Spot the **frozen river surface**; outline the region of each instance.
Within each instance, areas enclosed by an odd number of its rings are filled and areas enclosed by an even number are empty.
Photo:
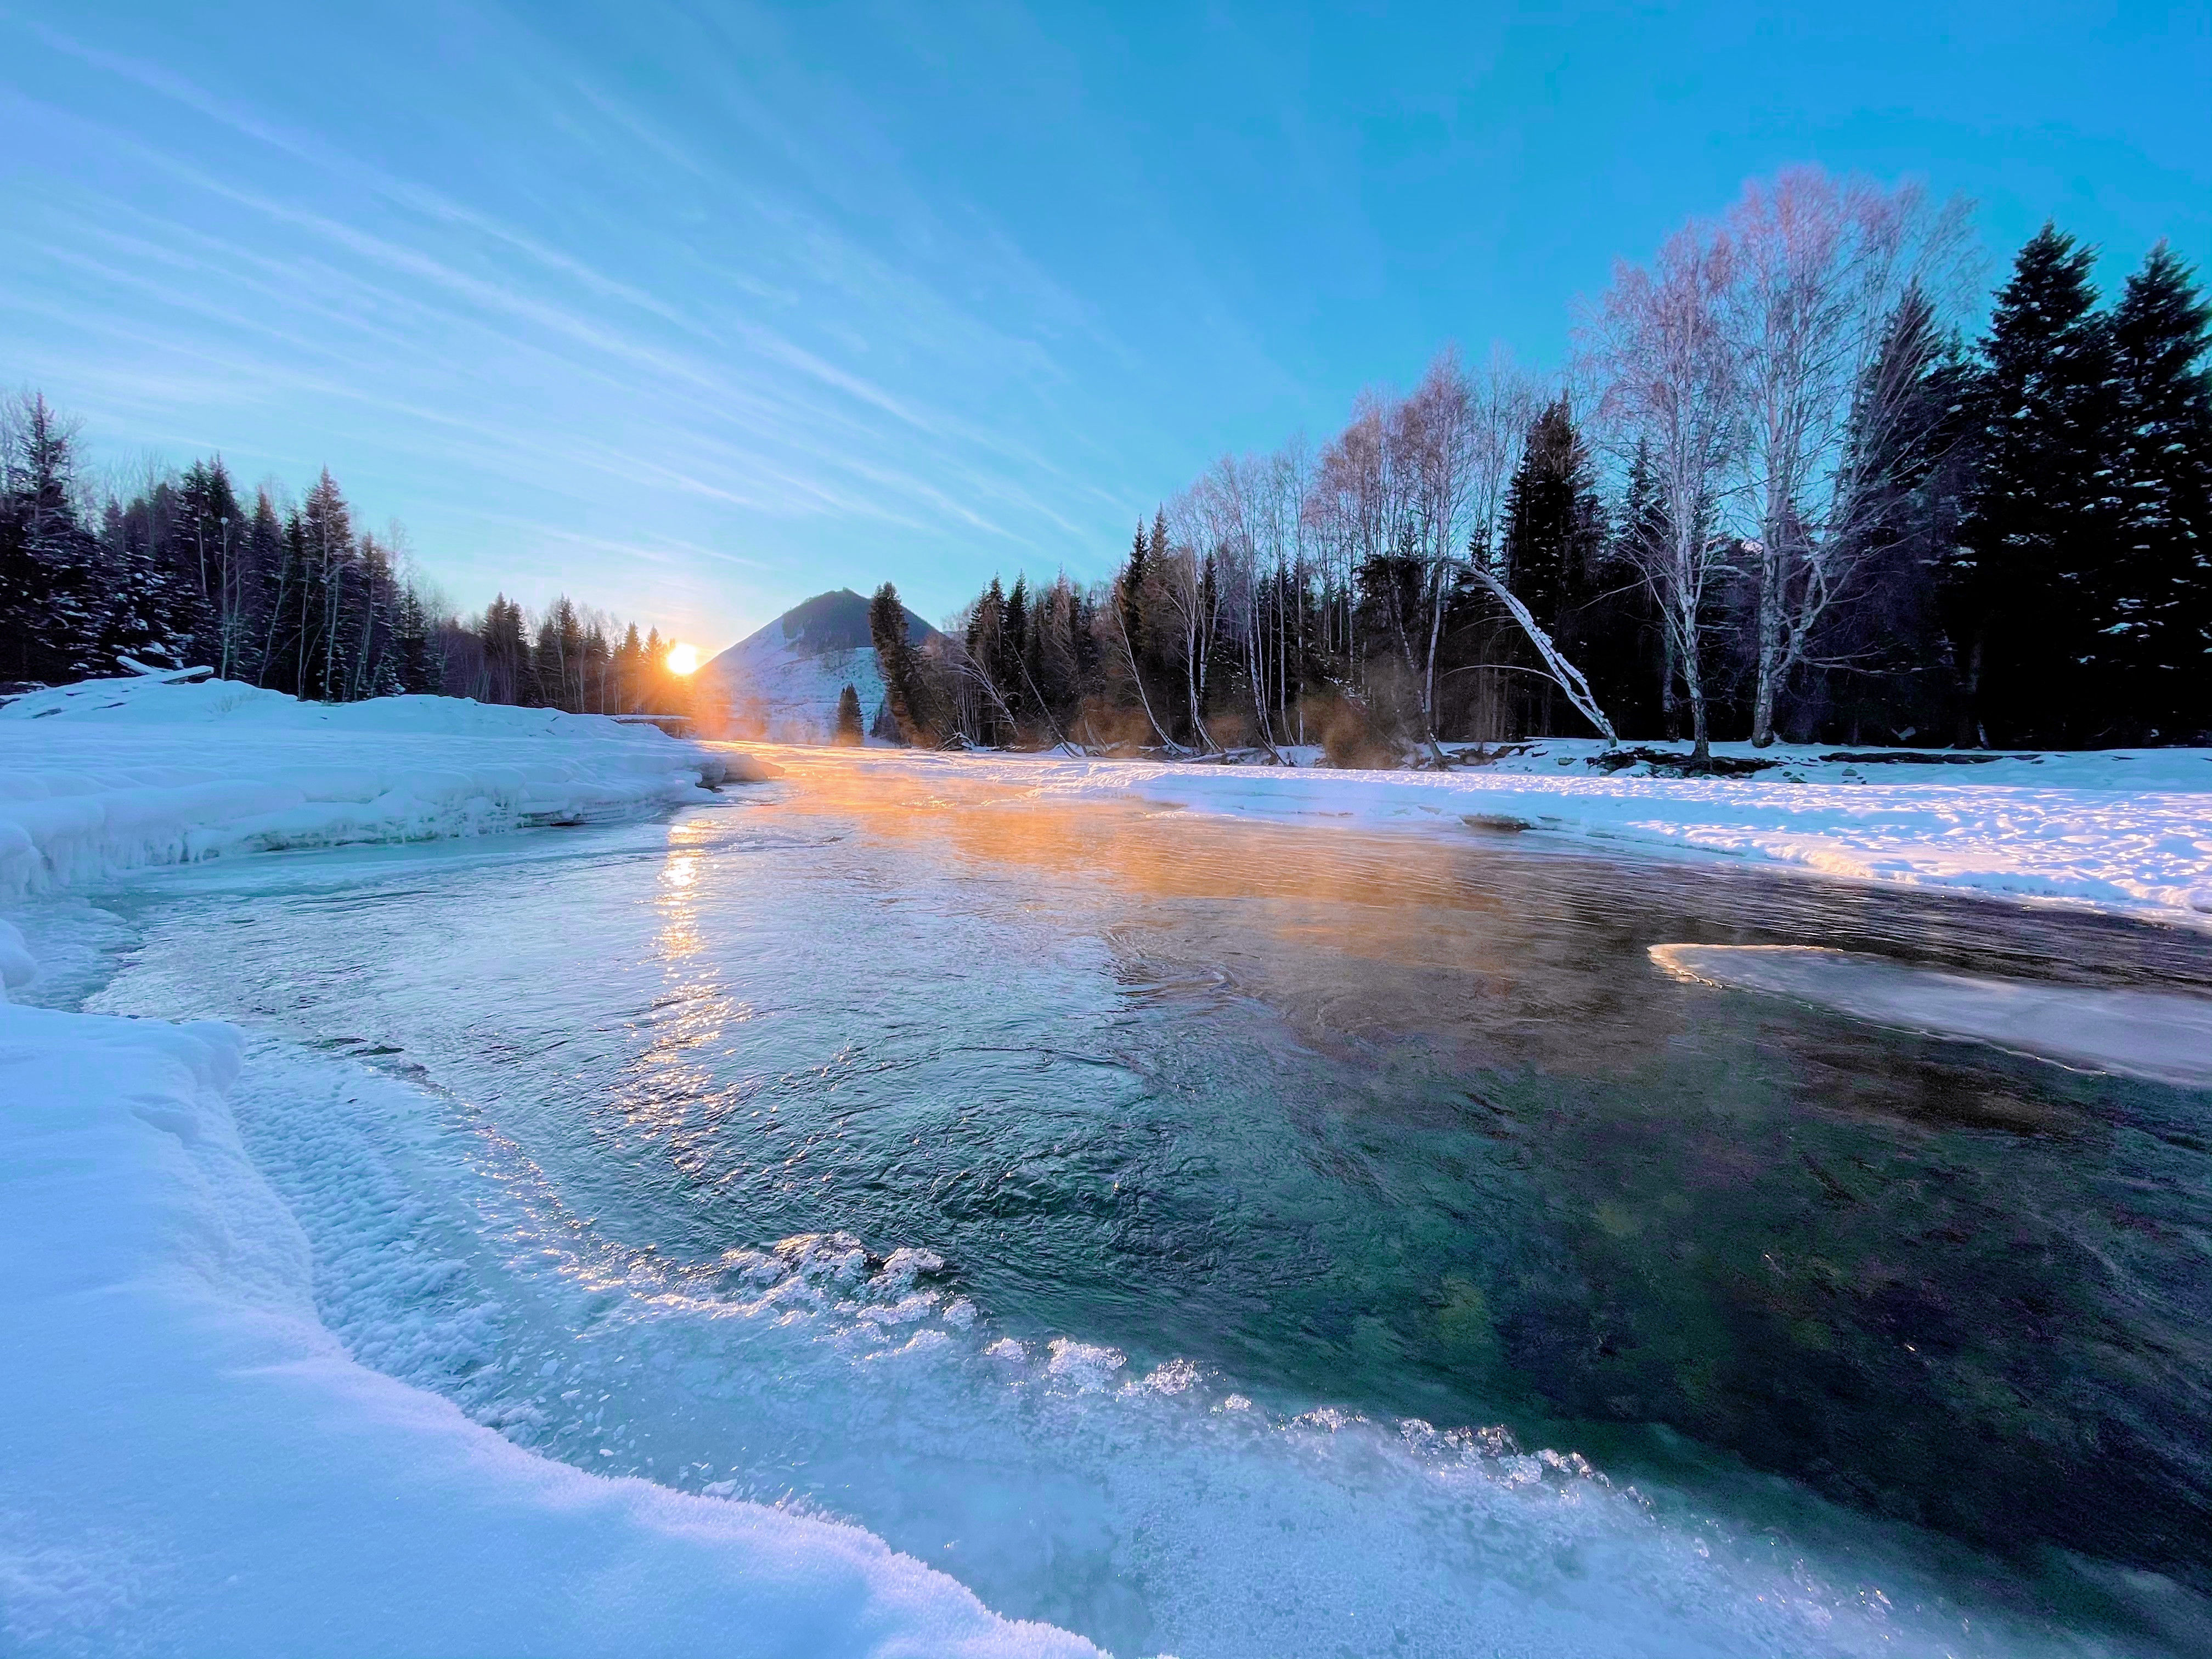
[[[1711,869],[1607,864],[1472,834],[1462,843],[1209,822],[1127,805],[1049,805],[937,775],[823,759],[784,783],[659,823],[219,862],[41,907],[26,920],[42,960],[98,1011],[237,1019],[257,1036],[234,1104],[249,1148],[313,1240],[323,1316],[365,1363],[447,1395],[516,1441],[582,1467],[850,1518],[970,1585],[999,1612],[1066,1625],[1122,1655],[2181,1653],[2212,1644],[2212,1097],[2186,1064],[2100,1066],[2095,1034],[2212,997],[2212,940],[2199,932]],[[2082,1026],[2044,1060],[2002,1019],[1914,1020],[1900,963],[1978,1009],[2035,980],[2034,1027]],[[1819,946],[1796,980],[1665,946]]]

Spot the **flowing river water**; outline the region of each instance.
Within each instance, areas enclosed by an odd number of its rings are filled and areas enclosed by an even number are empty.
[[[1846,886],[1713,865],[1602,862],[1494,835],[1424,838],[1214,822],[1126,805],[1041,804],[941,763],[817,756],[782,781],[668,820],[464,842],[266,857],[155,873],[27,918],[57,995],[104,1011],[236,1019],[256,1036],[235,1106],[250,1150],[313,1242],[324,1316],[364,1362],[444,1393],[518,1441],[589,1468],[849,1518],[964,1581],[1000,1612],[1062,1623],[1125,1655],[2186,1652],[2212,1644],[2212,1091],[2049,1061],[1669,972],[1654,946],[1804,945],[1966,977],[2043,980],[2055,998],[2130,987],[2212,996],[2212,938],[2185,929]]]

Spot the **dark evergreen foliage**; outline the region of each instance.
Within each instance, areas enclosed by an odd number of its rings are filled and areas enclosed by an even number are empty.
[[[1412,448],[1395,483],[1381,471],[1390,435],[1367,404],[1334,453],[1352,494],[1331,495],[1310,475],[1279,496],[1266,556],[1224,497],[1139,522],[1119,570],[1095,588],[994,578],[943,637],[916,628],[887,582],[866,610],[886,691],[876,725],[910,744],[1129,745],[1172,752],[1305,744],[1363,764],[1437,752],[1428,738],[1492,741],[1590,731],[1549,675],[1532,640],[1475,574],[1494,576],[1581,673],[1623,736],[1680,735],[1689,669],[1719,737],[1749,726],[1756,591],[1750,574],[1720,573],[1693,665],[1680,662],[1649,583],[1666,526],[1658,467],[1643,448],[1620,458],[1607,495],[1572,406],[1559,397],[1535,414],[1497,514],[1462,554],[1439,549]],[[2191,270],[2165,246],[2152,251],[2110,309],[2100,307],[2090,251],[2048,225],[2022,248],[1972,352],[1946,331],[1929,295],[1908,287],[1881,334],[1831,475],[1851,507],[1818,580],[1835,582],[1778,694],[1773,728],[1792,739],[2057,745],[2212,740],[2212,318]],[[52,682],[116,672],[118,659],[213,665],[222,675],[318,699],[423,690],[574,710],[679,712],[687,703],[656,633],[641,639],[563,598],[535,617],[502,594],[465,624],[418,584],[395,549],[364,532],[328,471],[295,504],[264,488],[245,499],[219,456],[106,500],[84,488],[75,427],[35,394],[8,402],[0,428],[0,681]],[[854,696],[839,718],[848,737],[866,714]]]
[[[615,647],[611,624],[560,599],[537,629],[534,650],[522,609],[500,595],[475,623],[463,624],[411,577],[392,545],[356,528],[351,507],[327,470],[294,506],[264,488],[247,506],[220,456],[197,460],[179,473],[154,475],[127,497],[95,498],[81,477],[76,428],[35,392],[0,404],[0,682],[52,684],[120,672],[125,657],[151,666],[206,665],[228,678],[315,700],[349,701],[402,692],[433,692],[589,712],[684,712],[684,684],[666,671],[657,639],[641,643],[633,627]]]
[[[2112,635],[2118,528],[2111,337],[2091,280],[2094,253],[2048,224],[2021,250],[1981,347],[1982,368],[1971,422],[1977,463],[1959,543],[1947,570],[1947,607],[1964,691],[1978,732],[1998,744],[2089,744],[2110,733],[2111,673],[2124,650],[2124,638]]]
[[[916,674],[903,605],[894,585],[887,581],[872,595],[868,615],[870,639],[877,654],[878,670],[885,686],[885,704],[901,740],[910,744],[923,741],[927,720],[926,702],[916,684]]]
[[[1823,579],[1838,584],[1778,707],[1777,730],[1794,740],[2056,745],[2212,739],[2212,376],[2205,362],[2212,317],[2189,270],[2164,247],[2152,252],[2112,310],[2100,309],[2090,252],[2048,227],[2023,248],[1975,350],[1946,331],[1929,295],[1909,285],[1882,330],[1832,466],[1850,512]],[[963,615],[961,656],[919,665],[944,688],[947,720],[972,742],[1044,744],[1064,738],[1176,750],[1304,741],[1362,764],[1428,754],[1416,692],[1431,628],[1438,629],[1434,728],[1445,739],[1486,741],[1589,732],[1504,606],[1469,578],[1477,564],[1498,578],[1582,673],[1624,736],[1681,735],[1685,678],[1644,574],[1665,526],[1653,459],[1639,449],[1619,469],[1610,514],[1571,404],[1558,398],[1535,416],[1507,489],[1494,543],[1474,546],[1440,587],[1414,512],[1364,539],[1339,521],[1334,533],[1360,552],[1336,570],[1287,556],[1233,580],[1230,545],[1206,544],[1203,511],[1184,515],[1190,545],[1177,542],[1164,510],[1138,527],[1118,572],[1091,593],[994,581]],[[1719,737],[1749,727],[1755,594],[1747,557],[1718,581],[1698,669]]]
[[[860,704],[856,688],[849,683],[841,688],[836,714],[835,742],[842,746],[860,746],[865,740],[865,728]]]
[[[2118,666],[2127,682],[2115,694],[2115,716],[2144,738],[2201,742],[2212,738],[2212,365],[2206,362],[2211,312],[2185,264],[2161,244],[2128,281],[2111,324],[2119,445],[2114,590],[2108,600]]]

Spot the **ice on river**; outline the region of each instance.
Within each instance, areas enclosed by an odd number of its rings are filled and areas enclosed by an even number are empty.
[[[8,1410],[0,1415],[0,1646],[19,1654],[568,1654],[1077,1655],[1095,1650],[1066,1632],[997,1619],[957,1583],[853,1527],[589,1474],[520,1449],[444,1401],[356,1364],[316,1317],[307,1238],[242,1152],[224,1097],[240,1071],[240,1035],[230,1026],[118,1019],[0,1006],[0,1252],[10,1273],[0,1308],[0,1349],[9,1355]]]
[[[2179,992],[2092,988],[1967,975],[1909,965],[1870,955],[1809,946],[1669,944],[1650,947],[1652,959],[1670,972],[1714,985],[1790,996],[1882,1025],[1976,1041],[2058,1063],[2195,1087],[2212,1086],[2212,999]]]

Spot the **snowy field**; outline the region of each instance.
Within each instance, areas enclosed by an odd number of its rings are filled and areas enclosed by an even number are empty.
[[[0,1244],[12,1269],[0,1329],[11,1363],[9,1411],[0,1416],[0,1650],[41,1653],[115,1652],[140,1636],[163,1652],[633,1652],[896,1656],[1091,1653],[1079,1637],[997,1617],[957,1582],[854,1528],[634,1479],[604,1479],[521,1449],[444,1399],[356,1364],[317,1317],[306,1235],[242,1150],[228,1097],[242,1053],[234,1028],[60,1012],[0,1001]],[[1526,828],[1625,853],[1729,854],[1830,874],[2203,919],[2212,908],[2212,758],[2201,753],[2029,759],[1919,769],[1903,781],[1869,764],[1795,757],[1779,776],[1715,781],[1601,773],[1587,745],[1544,744],[1490,768],[1443,774],[1334,773],[1005,757],[786,750],[776,757],[800,789],[823,767],[901,768],[921,783],[951,775],[1048,800],[1121,799],[1225,816],[1468,835]],[[412,698],[328,708],[240,686],[143,679],[43,691],[0,708],[0,905],[137,868],[268,850],[449,837],[657,814],[779,767],[599,719]],[[1674,1557],[1644,1559],[1646,1523],[1631,1502],[1570,1480],[1549,1527],[1567,1549],[1623,1559],[1647,1640],[1628,1641],[1613,1608],[1545,1607],[1526,1650],[1710,1651],[1721,1622],[1760,1609],[1741,1650],[1875,1650],[1899,1633],[1786,1593],[1795,1579],[1749,1568],[1679,1606]],[[37,971],[17,932],[0,920],[0,981],[20,988]],[[1302,1477],[1270,1451],[1239,1476],[1272,1492]],[[1718,980],[1752,972],[1718,957],[1677,966]],[[1484,1504],[1526,1501],[1474,1480]],[[1524,1616],[1501,1602],[1493,1637]],[[1380,1437],[1363,1455],[1405,1457]]]
[[[805,750],[779,751],[793,766],[852,764],[909,769],[922,781],[947,768],[1045,799],[1116,799],[1241,818],[1450,834],[1534,832],[1615,856],[1717,855],[1838,878],[2063,903],[2197,922],[2212,921],[2212,750],[2173,750],[1972,758],[1911,750],[1886,760],[1867,751],[1778,748],[1754,757],[1776,763],[1753,776],[1663,776],[1648,763],[1607,771],[1595,741],[1550,740],[1517,746],[1498,760],[1441,772],[1370,772],[1011,756],[883,753],[811,758]],[[1747,745],[1717,745],[1723,761],[1754,759]]]

